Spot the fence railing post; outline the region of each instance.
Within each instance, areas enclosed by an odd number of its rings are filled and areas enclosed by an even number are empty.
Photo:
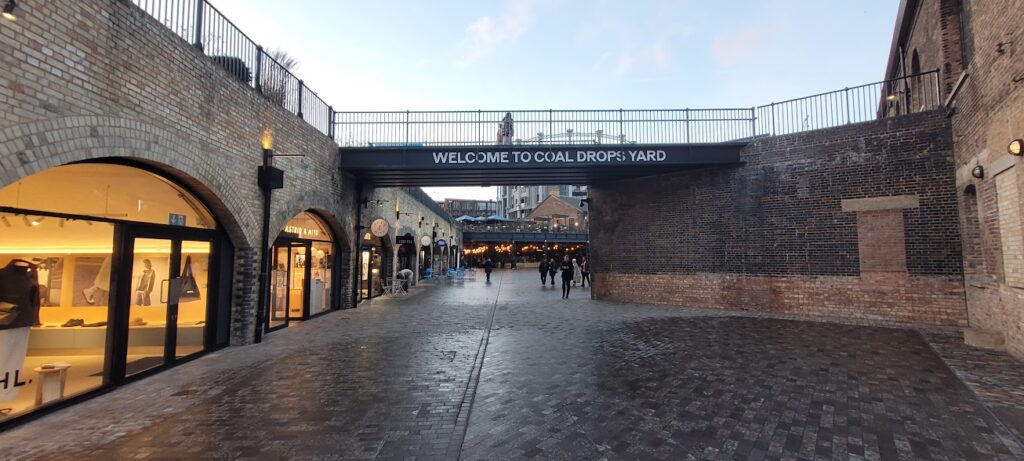
[[[851,109],[849,93],[849,87],[844,88],[844,92],[846,108],[846,124],[850,124],[852,119],[851,118]]]
[[[327,108],[327,122],[328,124],[327,129],[328,133],[327,134],[330,139],[334,140],[335,136],[334,126],[334,112],[333,107],[329,105]]]
[[[757,136],[757,129],[756,122],[757,118],[756,113],[756,107],[752,107],[750,110],[751,130],[751,140]]]
[[[408,145],[410,141],[410,111],[406,109],[405,116],[405,141],[406,145]]]
[[[690,109],[686,108],[684,112],[685,114],[685,143],[691,143],[690,116]]]
[[[304,81],[300,79],[298,82],[298,90],[297,109],[297,113],[296,115],[300,118],[304,119],[303,114],[303,97]]]
[[[478,130],[477,137],[477,142],[479,143],[483,143],[485,142],[482,136],[482,110],[478,109],[477,114],[478,114],[477,121]]]
[[[771,122],[772,130],[772,136],[777,135],[776,124],[775,104],[776,103],[772,102],[769,107],[770,107]]]
[[[197,50],[203,51],[204,47],[202,40],[202,35],[204,19],[204,8],[205,0],[196,0],[196,7],[194,23],[193,45]]]
[[[256,55],[254,77],[254,87],[258,93],[262,94],[262,79],[263,57],[264,54],[263,47],[257,44],[256,49]]]
[[[548,128],[549,135],[553,136],[555,133],[553,129],[553,109],[549,109],[549,130]]]

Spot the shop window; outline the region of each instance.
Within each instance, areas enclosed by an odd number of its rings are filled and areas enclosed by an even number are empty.
[[[332,306],[333,271],[335,255],[333,237],[327,225],[316,215],[310,212],[303,212],[293,218],[286,224],[282,233],[275,243],[272,255],[269,290],[270,310],[268,318],[268,327],[272,329],[286,325],[289,319],[304,319],[330,310]]]
[[[0,190],[0,206],[31,210],[45,210],[52,213],[71,214],[110,220],[129,221],[210,229],[215,228],[215,221],[209,211],[191,194],[162,177],[141,169],[118,165],[102,164],[73,164],[53,168],[28,177]]]
[[[211,214],[197,199],[182,188],[150,172],[122,165],[77,164],[57,167],[20,180],[0,190],[0,410],[7,418],[29,412],[51,403],[97,389],[144,370],[154,368],[205,349],[210,285],[209,267],[216,234],[208,229],[217,227]],[[110,337],[127,344],[127,353],[111,351]],[[127,320],[127,329],[117,330],[107,324],[113,320]],[[115,241],[115,235],[133,236]]]

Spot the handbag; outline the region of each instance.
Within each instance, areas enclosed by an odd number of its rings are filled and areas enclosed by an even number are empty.
[[[181,290],[179,298],[179,302],[188,302],[201,300],[201,293],[192,271],[191,255],[186,257],[183,271],[181,277]]]
[[[0,326],[8,326],[14,323],[20,312],[20,310],[16,304],[0,301]]]

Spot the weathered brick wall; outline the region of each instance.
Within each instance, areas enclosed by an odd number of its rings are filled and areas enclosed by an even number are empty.
[[[251,267],[259,258],[261,196],[256,181],[256,169],[261,160],[260,134],[266,127],[273,131],[277,153],[304,154],[303,158],[279,159],[276,165],[285,170],[285,189],[274,192],[271,231],[275,236],[292,216],[311,208],[326,215],[343,247],[354,247],[354,182],[337,171],[336,146],[330,139],[237,80],[148,15],[125,0],[23,0],[19,2],[20,19],[0,23],[0,187],[47,168],[85,159],[125,158],[150,164],[193,188],[217,216],[236,248],[235,286],[232,310],[234,343],[246,343],[253,337],[255,290]]]
[[[964,263],[970,326],[1002,334],[1011,353],[1024,359],[1024,287],[1019,286],[1021,277],[1020,248],[1021,242],[1020,215],[1024,176],[1019,171],[1020,157],[1008,155],[1006,147],[1012,139],[1024,137],[1024,39],[1020,25],[1024,20],[1024,0],[1008,0],[997,2],[967,1],[964,5],[964,44],[967,79],[953,102],[952,123],[957,170],[956,179],[960,196],[961,225],[964,238]],[[972,178],[971,169],[980,164],[986,171],[982,179]],[[929,27],[940,28],[941,24],[932,23]]]
[[[758,140],[742,151],[743,166],[705,169],[591,186],[591,249],[596,277],[596,296],[604,298],[835,317],[882,319],[937,324],[964,324],[965,314],[949,120],[937,111],[824,130]],[[872,273],[862,273],[861,249],[876,255]],[[901,266],[882,252],[897,250],[899,239],[906,257]],[[902,276],[876,277],[878,271]]]

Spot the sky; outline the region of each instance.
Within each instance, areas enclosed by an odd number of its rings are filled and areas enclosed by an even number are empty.
[[[644,109],[750,107],[882,80],[899,1],[893,0],[437,0],[209,0],[264,49],[283,49],[300,62],[294,73],[338,111],[389,110]],[[495,198],[495,188],[425,188],[433,198]]]

